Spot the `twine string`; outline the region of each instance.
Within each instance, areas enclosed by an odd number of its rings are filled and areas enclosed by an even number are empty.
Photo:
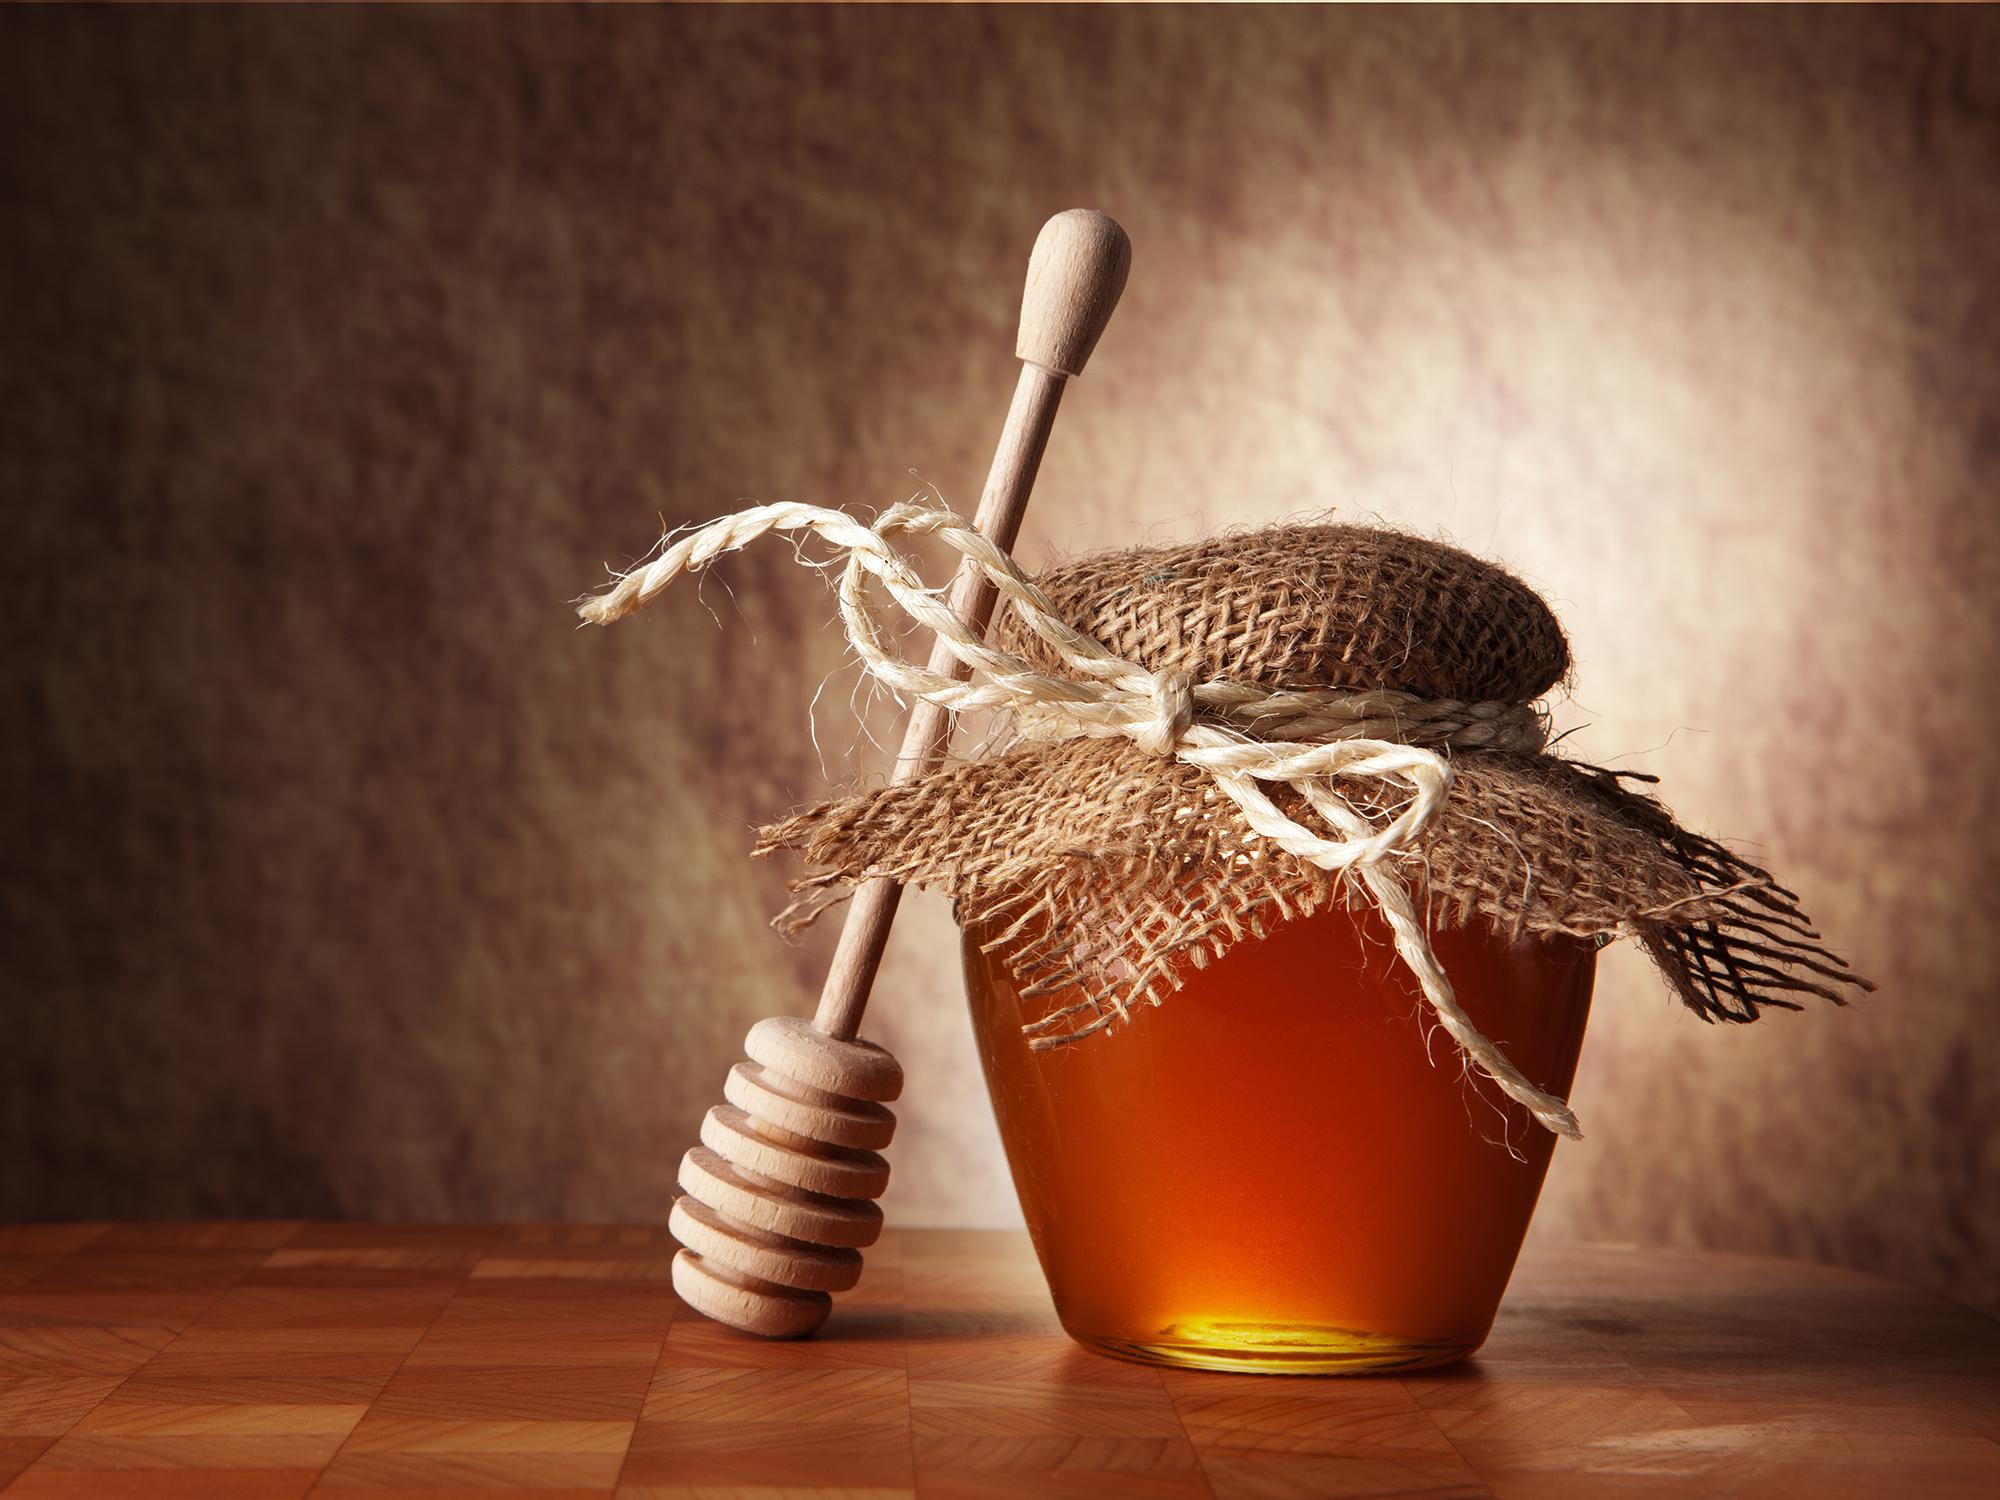
[[[1564,1101],[1535,1087],[1470,1020],[1436,956],[1398,861],[1412,856],[1444,805],[1452,774],[1446,751],[1465,747],[1539,752],[1546,744],[1546,723],[1532,704],[1428,699],[1392,690],[1274,689],[1239,681],[1193,682],[1182,672],[1154,672],[1122,657],[1054,616],[1052,603],[1005,552],[953,510],[912,501],[890,507],[870,526],[839,510],[793,502],[763,505],[720,518],[664,543],[657,555],[578,606],[585,621],[605,625],[641,609],[676,579],[771,532],[815,535],[846,559],[836,595],[845,631],[866,672],[902,697],[926,699],[954,711],[1006,710],[1029,738],[1124,737],[1154,756],[1169,756],[1205,772],[1255,833],[1292,856],[1357,881],[1390,926],[1396,952],[1464,1060],[1556,1134],[1580,1139],[1576,1117]],[[1030,631],[1054,651],[1069,675],[1051,677],[1022,657],[991,647],[925,583],[911,560],[891,544],[896,537],[936,538],[980,568]],[[933,633],[974,675],[962,681],[905,660],[887,639],[871,584],[877,584],[904,615]],[[1407,792],[1399,806],[1371,818],[1340,793],[1334,777],[1372,778]],[[1325,827],[1317,832],[1284,813],[1261,784],[1297,790]]]

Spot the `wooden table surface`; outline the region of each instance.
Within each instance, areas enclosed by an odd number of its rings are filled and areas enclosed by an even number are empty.
[[[1594,1246],[1530,1252],[1485,1351],[1457,1369],[1387,1378],[1274,1378],[1161,1370],[1092,1356],[1060,1335],[1024,1235],[925,1231],[890,1234],[821,1337],[798,1345],[751,1342],[680,1310],[666,1279],[672,1243],[653,1227],[397,1227],[260,1223],[0,1227],[0,1484],[8,1495],[181,1497],[516,1493],[682,1497],[985,1496],[1812,1496],[2000,1496],[2000,1323],[1860,1274],[1782,1261]]]

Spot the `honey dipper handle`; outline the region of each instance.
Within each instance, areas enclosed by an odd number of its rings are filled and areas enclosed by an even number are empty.
[[[975,518],[976,527],[1005,551],[1013,548],[1067,379],[1081,372],[1119,299],[1129,270],[1130,246],[1124,231],[1107,216],[1088,210],[1069,210],[1046,222],[1030,257],[1016,354],[1024,364]],[[900,899],[901,885],[883,877],[863,883],[854,893],[814,1020],[815,1028],[842,1041],[855,1037]],[[953,730],[952,714],[940,705],[920,700],[910,717],[893,776],[899,783],[930,771],[943,759]],[[950,606],[978,632],[984,633],[997,592],[982,572],[968,562],[959,569]],[[933,672],[964,678],[969,670],[940,644],[928,663]]]

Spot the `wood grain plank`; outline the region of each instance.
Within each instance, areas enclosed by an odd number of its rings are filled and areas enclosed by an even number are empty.
[[[460,1321],[491,1320],[541,1321],[563,1319],[643,1322],[664,1328],[683,1309],[667,1284],[552,1278],[469,1279],[458,1289],[439,1326],[445,1329]]]
[[[374,1400],[396,1369],[402,1357],[394,1352],[339,1352],[257,1349],[180,1349],[175,1344],[164,1351],[121,1385],[120,1396],[137,1401],[202,1405],[252,1403],[349,1405]]]
[[[975,1471],[937,1470],[923,1472],[917,1493],[924,1500],[1044,1500],[1099,1500],[1108,1495],[1139,1497],[1143,1500],[1206,1500],[1212,1493],[1206,1477],[1198,1472],[1177,1473],[1171,1472],[1119,1475],[1114,1479],[1091,1472],[1017,1470],[1008,1469]]]
[[[621,1481],[615,1492],[616,1500],[916,1500],[919,1491],[911,1487],[784,1485],[738,1485],[629,1483]]]
[[[125,1375],[134,1371],[156,1355],[173,1337],[169,1331],[155,1327],[125,1327],[62,1323],[0,1328],[0,1379],[29,1375]]]
[[[449,1327],[429,1329],[403,1362],[403,1368],[413,1370],[441,1366],[534,1366],[549,1369],[574,1365],[591,1366],[637,1365],[649,1372],[656,1360],[666,1332],[663,1326],[626,1322],[568,1320],[527,1323],[456,1323]]]
[[[573,1491],[601,1496],[612,1490],[621,1462],[619,1454],[555,1452],[343,1452],[326,1471],[318,1489],[332,1494],[357,1490],[429,1493]]]
[[[116,1470],[55,1468],[39,1462],[6,1489],[10,1500],[295,1500],[306,1495],[320,1478],[321,1470],[314,1468],[283,1470],[254,1469],[126,1468]]]
[[[210,1333],[239,1328],[268,1336],[318,1328],[427,1327],[450,1302],[462,1278],[346,1270],[335,1273],[317,1269],[303,1273],[261,1271],[238,1283],[202,1313],[198,1327]]]
[[[356,1429],[346,1447],[349,1453],[578,1453],[622,1455],[627,1448],[633,1424],[625,1421],[477,1420],[448,1420],[378,1416],[372,1415]]]
[[[400,1370],[388,1383],[370,1409],[383,1415],[454,1420],[495,1420],[636,1421],[643,1405],[650,1372],[650,1365],[571,1365],[556,1371],[541,1365],[483,1366],[443,1366]]]
[[[85,1434],[75,1430],[56,1441],[35,1465],[38,1470],[140,1471],[208,1470],[321,1471],[330,1462],[345,1436],[344,1432],[288,1432],[213,1430],[193,1433]]]
[[[1121,1437],[1184,1437],[1181,1416],[1162,1386],[1111,1384],[1096,1387],[1069,1382],[1045,1383],[994,1378],[978,1381],[914,1380],[910,1381],[910,1420],[917,1435],[985,1435],[1035,1437],[1094,1436]]]
[[[1466,1405],[1430,1403],[1423,1409],[1453,1441],[1473,1441],[1527,1431],[1552,1444],[1586,1443],[1611,1434],[1637,1435],[1689,1427],[1692,1421],[1685,1409],[1655,1388],[1643,1387],[1534,1384],[1527,1387],[1487,1386],[1477,1391],[1477,1400]],[[1456,1400],[1466,1400],[1474,1393],[1468,1390],[1453,1393]]]
[[[953,1381],[1001,1378],[1039,1384],[1161,1388],[1162,1372],[1156,1367],[1099,1356],[1063,1336],[1044,1333],[1001,1333],[975,1337],[945,1338],[917,1335],[906,1338],[907,1364],[913,1378]]]
[[[161,1221],[155,1222],[111,1224],[81,1249],[92,1253],[124,1250],[275,1251],[297,1237],[306,1227],[302,1221]]]
[[[906,1420],[912,1398],[903,1370],[856,1368],[791,1371],[739,1367],[708,1370],[669,1366],[655,1373],[642,1411],[642,1420],[793,1426],[890,1424]]]
[[[849,1293],[838,1302],[826,1328],[815,1339],[781,1343],[749,1339],[714,1322],[694,1316],[678,1317],[672,1324],[660,1356],[660,1367],[713,1368],[746,1367],[778,1370],[864,1368],[904,1370],[906,1362],[902,1315],[897,1310],[879,1310],[872,1315],[856,1313]]]
[[[57,1262],[57,1256],[0,1256],[0,1294],[26,1286]]]
[[[914,1482],[910,1428],[900,1419],[886,1423],[777,1425],[718,1422],[643,1421],[638,1424],[619,1479],[619,1486],[700,1486],[912,1488]]]
[[[662,1226],[602,1225],[502,1225],[473,1272],[475,1278],[568,1278],[598,1280],[667,1279],[678,1246]]]
[[[946,1497],[1017,1494],[1096,1496],[1110,1494],[1169,1497],[1208,1496],[1211,1490],[1198,1453],[1185,1437],[1009,1436],[974,1434],[919,1434],[914,1439],[919,1494]]]
[[[71,1429],[71,1436],[116,1436],[125,1437],[280,1434],[345,1437],[366,1413],[367,1405],[257,1403],[195,1404],[137,1399],[120,1390],[98,1405]]]
[[[1486,1500],[1491,1492],[1458,1454],[1405,1454],[1391,1457],[1344,1454],[1286,1453],[1231,1449],[1205,1451],[1203,1465],[1216,1500],[1425,1500]]]
[[[59,1258],[76,1252],[101,1239],[113,1226],[107,1223],[40,1223],[0,1224],[0,1256],[29,1256]]]
[[[17,1377],[0,1388],[0,1437],[52,1439],[61,1436],[121,1385],[122,1378],[115,1375],[59,1375]]]
[[[4,1489],[15,1477],[30,1466],[54,1441],[54,1437],[44,1436],[0,1436],[0,1489]],[[0,1398],[4,1398],[4,1389],[0,1389]]]
[[[1327,1380],[1253,1378],[1188,1372],[1166,1382],[1190,1439],[1205,1453],[1219,1449],[1393,1460],[1416,1456],[1447,1458],[1455,1452],[1451,1440],[1429,1413],[1395,1382],[1344,1377]]]
[[[76,1325],[99,1327],[155,1328],[176,1334],[190,1325],[215,1301],[224,1287],[191,1290],[140,1288],[85,1290],[44,1290],[39,1279],[24,1289],[0,1295],[0,1328],[25,1328]]]

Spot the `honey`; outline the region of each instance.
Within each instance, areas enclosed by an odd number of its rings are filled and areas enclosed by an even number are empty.
[[[968,928],[963,945],[969,1003],[990,1093],[1024,1214],[1064,1328],[1083,1344],[1117,1355],[1178,1365],[1280,1374],[1406,1368],[1463,1358],[1484,1341],[1523,1240],[1556,1139],[1494,1090],[1465,1075],[1450,1040],[1438,1034],[1377,913],[1332,908],[1283,924],[1201,968],[1185,967],[1182,988],[1111,1035],[1044,1052],[1031,1051],[1019,1028],[1070,998],[1022,1000],[1001,952],[981,952],[982,931]],[[1573,939],[1508,939],[1480,926],[1433,932],[1432,943],[1470,1017],[1539,1087],[1566,1094],[1577,1066],[1593,984],[1595,949]]]

